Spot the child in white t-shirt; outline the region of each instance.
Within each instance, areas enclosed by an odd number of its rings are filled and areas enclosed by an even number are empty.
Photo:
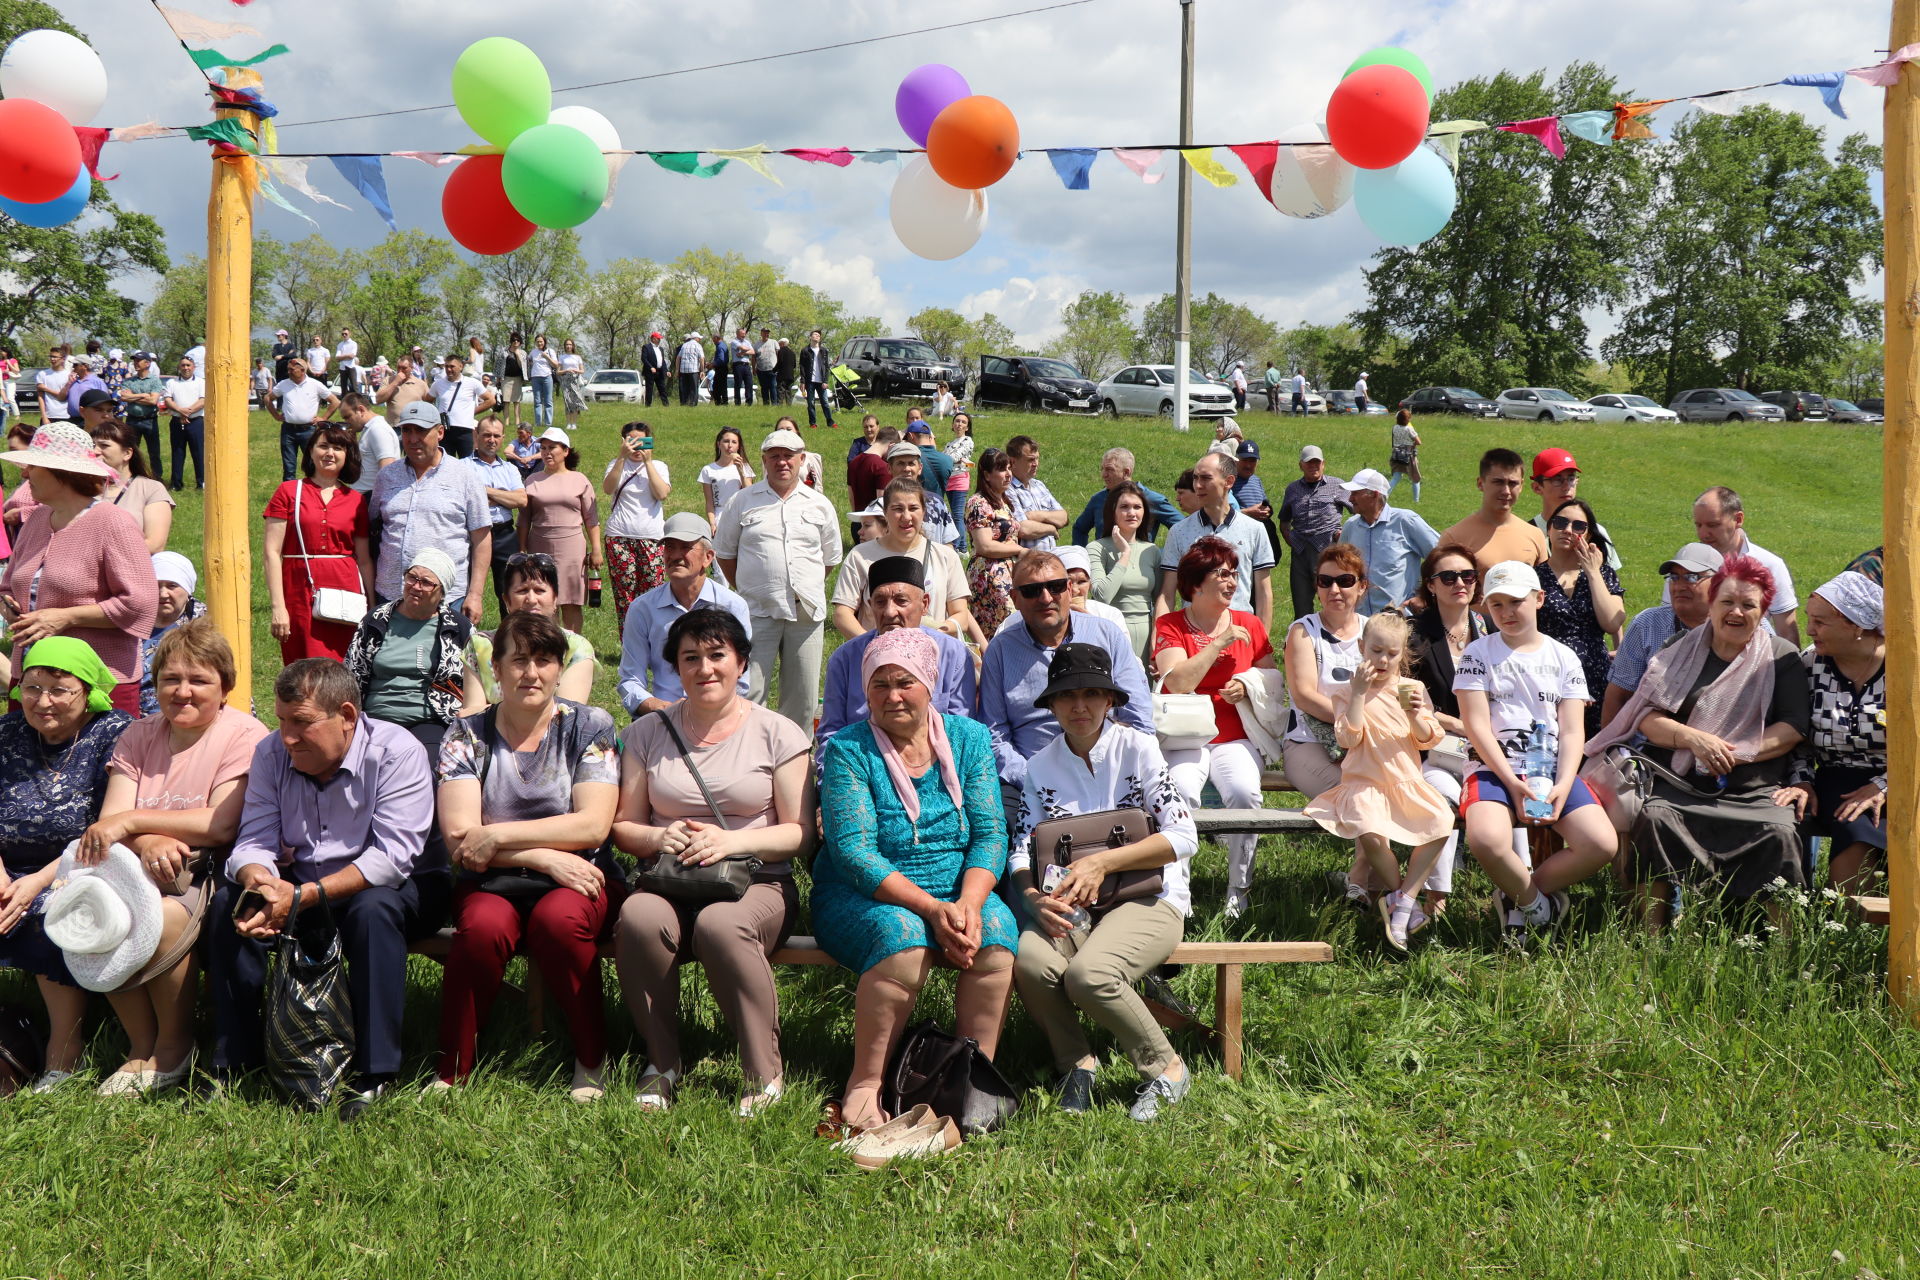
[[[1459,698],[1460,713],[1476,762],[1464,785],[1461,802],[1469,847],[1496,886],[1495,907],[1506,927],[1543,926],[1562,918],[1567,908],[1566,887],[1598,872],[1611,861],[1617,846],[1616,832],[1585,782],[1577,777],[1585,740],[1584,709],[1591,696],[1578,657],[1567,647],[1539,632],[1536,621],[1543,592],[1535,568],[1517,560],[1496,564],[1484,578],[1484,598],[1498,632],[1469,643],[1457,664],[1453,687]],[[1566,845],[1529,872],[1512,847],[1515,821],[1525,826],[1552,826]],[[1524,777],[1530,756],[1542,781],[1533,789]]]

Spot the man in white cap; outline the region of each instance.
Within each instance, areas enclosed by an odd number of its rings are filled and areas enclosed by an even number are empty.
[[[1230,385],[1234,398],[1236,412],[1244,412],[1246,407],[1248,384],[1243,361],[1235,361],[1232,366],[1230,377]]]
[[[663,652],[664,639],[676,618],[697,608],[720,608],[732,614],[751,634],[753,623],[746,600],[709,574],[715,558],[710,527],[702,517],[683,511],[666,519],[661,544],[666,580],[633,599],[623,623],[617,692],[623,706],[634,718],[669,706],[685,695],[675,664]],[[741,674],[740,693],[749,693],[748,675]]]
[[[1365,414],[1368,407],[1368,374],[1364,371],[1360,371],[1353,390],[1355,403],[1355,412],[1359,414]]]
[[[698,331],[690,331],[679,348],[676,357],[676,366],[678,377],[679,402],[684,407],[697,405],[700,377],[706,365],[704,348]]]
[[[491,556],[491,516],[483,474],[475,467],[447,457],[440,446],[444,430],[431,402],[415,401],[400,414],[399,428],[402,462],[378,471],[370,505],[381,530],[375,579],[375,594],[381,602],[400,599],[404,571],[421,549],[433,546],[447,555],[455,567],[455,581],[446,594],[447,604],[457,603],[471,622],[479,623],[483,610],[483,591]]]
[[[206,611],[206,605],[193,596],[197,586],[197,573],[188,558],[177,552],[164,551],[152,554],[152,564],[158,586],[158,601],[154,626],[149,636],[141,641],[142,675],[140,685],[140,712],[143,717],[160,713],[154,685],[153,655],[162,637],[183,622],[202,616]]]
[[[1602,727],[1606,726],[1639,686],[1652,656],[1675,636],[1695,628],[1706,620],[1711,596],[1711,579],[1725,561],[1720,552],[1700,541],[1685,544],[1658,569],[1666,585],[1667,601],[1639,612],[1628,625],[1610,667],[1602,704]]]
[[[1291,552],[1290,589],[1294,617],[1302,617],[1316,609],[1314,583],[1320,552],[1340,539],[1342,509],[1350,509],[1343,480],[1326,473],[1323,451],[1317,446],[1308,445],[1301,448],[1298,462],[1301,478],[1287,485],[1276,519],[1280,534]]]
[[[827,581],[843,557],[839,517],[830,499],[799,482],[806,444],[798,432],[780,427],[761,443],[762,479],[734,494],[721,514],[713,545],[723,574],[747,601],[751,618],[750,699],[767,704],[777,662],[781,681],[780,712],[811,734],[818,702],[827,602]]]
[[[1344,487],[1355,515],[1345,521],[1340,540],[1359,549],[1367,565],[1368,589],[1358,609],[1364,617],[1404,603],[1418,592],[1420,564],[1439,542],[1439,534],[1414,511],[1392,507],[1388,501],[1390,481],[1375,468],[1360,470]]]

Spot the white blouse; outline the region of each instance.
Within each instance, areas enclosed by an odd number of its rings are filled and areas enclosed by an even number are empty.
[[[1032,870],[1032,834],[1035,827],[1048,819],[1129,807],[1144,808],[1157,821],[1160,833],[1168,837],[1177,858],[1162,868],[1163,884],[1159,897],[1185,916],[1191,915],[1190,863],[1199,842],[1189,807],[1179,791],[1153,735],[1109,720],[1086,762],[1074,754],[1063,733],[1036,753],[1027,764],[1007,871]]]

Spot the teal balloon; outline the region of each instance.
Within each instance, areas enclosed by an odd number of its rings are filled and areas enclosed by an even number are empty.
[[[603,205],[609,186],[609,167],[598,143],[572,126],[548,123],[526,129],[507,146],[502,165],[502,184],[510,202],[525,219],[546,228],[571,228],[588,220]]]
[[[1435,95],[1435,86],[1429,68],[1419,56],[1407,50],[1386,45],[1364,53],[1351,64],[1343,74],[1342,79],[1367,66],[1381,64],[1398,66],[1408,71],[1420,82],[1430,101]]]
[[[1353,203],[1365,225],[1386,245],[1412,248],[1434,237],[1446,226],[1456,208],[1457,192],[1454,174],[1444,158],[1423,144],[1398,165],[1379,170],[1357,169],[1354,173]]]
[[[452,72],[452,89],[458,111],[469,126],[486,141],[497,146],[507,146],[524,131],[546,122],[553,108],[550,78],[539,57],[525,45],[507,37],[485,37],[466,48],[457,59]]]
[[[36,228],[49,229],[64,225],[78,216],[90,199],[92,183],[91,175],[83,165],[72,186],[65,194],[51,201],[34,204],[28,204],[0,197],[0,212],[22,224]]]

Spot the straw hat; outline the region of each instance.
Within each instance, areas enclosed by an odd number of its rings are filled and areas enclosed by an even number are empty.
[[[0,452],[0,461],[36,466],[99,477],[115,478],[115,471],[102,461],[90,435],[80,427],[62,421],[38,427],[27,449]]]
[[[155,955],[162,930],[161,894],[133,851],[116,842],[103,862],[93,866],[80,866],[76,856],[79,843],[76,839],[62,854],[55,881],[58,886],[47,901],[43,928],[49,940],[61,948],[74,979],[88,990],[104,992],[117,990]]]

